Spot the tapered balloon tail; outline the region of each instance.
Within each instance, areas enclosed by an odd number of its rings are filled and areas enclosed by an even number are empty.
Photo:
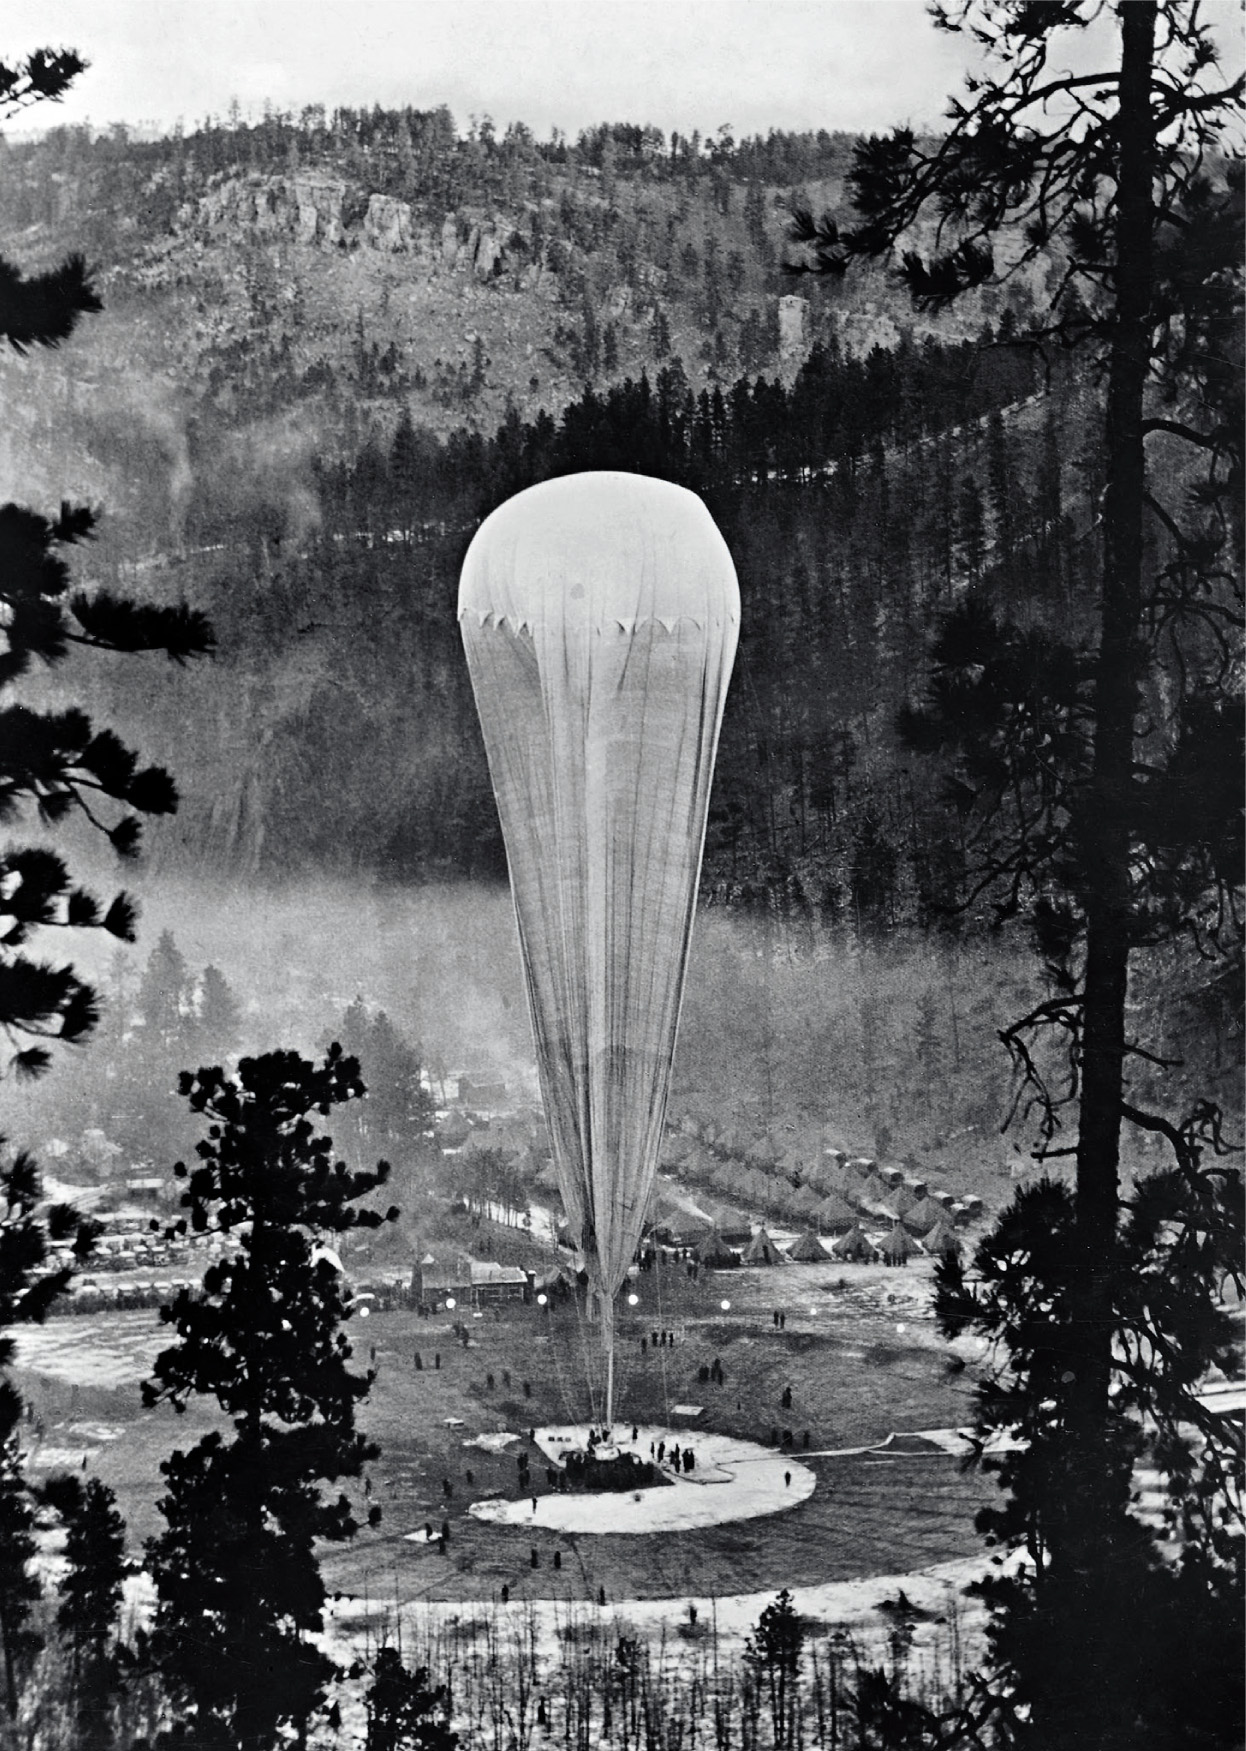
[[[600,1295],[601,1338],[606,1364],[605,1414],[605,1426],[608,1430],[613,1425],[614,1413],[615,1311],[613,1297],[604,1291]]]

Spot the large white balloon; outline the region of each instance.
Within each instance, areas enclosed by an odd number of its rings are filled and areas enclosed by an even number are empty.
[[[547,482],[516,495],[484,521],[467,554],[461,579],[459,619],[505,840],[541,1081],[560,1189],[600,1306],[608,1358],[613,1337],[613,1301],[636,1249],[659,1152],[698,881],[714,756],[738,634],[739,591],[727,547],[700,499],[680,487],[638,475],[592,472]]]

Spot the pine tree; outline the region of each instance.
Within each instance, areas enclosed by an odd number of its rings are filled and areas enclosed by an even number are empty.
[[[227,1055],[236,1048],[241,1032],[241,1007],[225,976],[214,966],[210,965],[204,969],[199,985],[193,1021],[194,1044],[193,1055],[202,1058]]]
[[[193,1027],[194,983],[187,963],[170,931],[166,929],[161,934],[148,960],[139,985],[137,1006],[142,1022],[144,1044],[150,1057],[175,1059],[187,1052]]]
[[[651,328],[651,344],[655,359],[661,360],[667,358],[671,351],[671,336],[668,317],[661,305],[655,307]]]
[[[89,508],[63,503],[54,517],[9,503],[0,506],[0,603],[6,647],[0,658],[0,690],[8,690],[37,663],[52,667],[66,659],[72,646],[124,652],[163,651],[177,663],[212,649],[212,636],[204,616],[186,608],[156,608],[118,597],[106,590],[73,593],[65,551],[89,538],[97,521]],[[139,845],[139,816],[169,814],[176,808],[177,793],[166,771],[140,767],[136,755],[109,729],[96,729],[81,709],[44,710],[0,700],[0,814],[11,821],[30,803],[45,827],[76,815],[104,831],[118,853],[131,855]],[[123,893],[102,910],[92,895],[72,882],[65,861],[43,846],[7,847],[0,855],[0,878],[9,920],[0,947],[0,1026],[14,1047],[12,1063],[19,1075],[38,1075],[51,1063],[47,1042],[81,1043],[99,1017],[96,993],[70,968],[35,959],[25,950],[34,931],[54,927],[101,928],[126,941],[133,939],[134,909]],[[74,254],[58,267],[29,277],[0,257],[0,337],[22,358],[37,346],[53,348],[69,339],[82,316],[103,308],[82,257]],[[76,51],[44,49],[13,65],[0,65],[0,120],[41,101],[59,99],[86,65]]]
[[[448,1687],[430,1685],[427,1668],[407,1669],[398,1650],[387,1645],[377,1652],[372,1681],[366,1696],[367,1728],[363,1751],[455,1751],[459,1737],[449,1726],[450,1697]]]
[[[334,1045],[318,1067],[287,1051],[242,1060],[235,1078],[211,1068],[181,1077],[182,1093],[209,1125],[194,1167],[176,1166],[191,1229],[227,1239],[236,1250],[207,1270],[200,1295],[183,1290],[162,1314],[180,1340],[159,1355],[143,1391],[145,1405],[167,1402],[182,1411],[195,1395],[210,1394],[233,1425],[233,1440],[215,1430],[161,1466],[169,1490],[159,1504],[167,1526],[148,1549],[158,1599],[152,1651],[168,1687],[194,1709],[196,1745],[266,1751],[290,1729],[301,1743],[338,1667],[310,1638],[321,1629],[325,1594],[314,1549],[318,1540],[344,1541],[360,1526],[346,1494],[328,1500],[319,1486],[357,1478],[378,1450],[355,1429],[355,1412],[373,1377],[350,1372],[351,1345],[341,1327],[350,1312],[349,1288],[320,1245],[321,1237],[379,1226],[397,1216],[356,1206],[389,1178],[385,1161],[372,1172],[353,1172],[333,1156],[333,1143],[312,1121],[364,1093],[356,1062]]]
[[[797,1724],[800,1705],[799,1676],[805,1631],[787,1589],[783,1589],[772,1603],[763,1609],[753,1634],[746,1643],[745,1660],[765,1689],[769,1707],[773,1744],[778,1751],[797,1742]]]
[[[859,223],[851,231],[798,214],[794,230],[826,272],[903,247],[899,270],[919,307],[939,308],[996,276],[995,238],[1007,226],[1028,262],[1057,245],[1064,263],[1052,302],[1023,339],[1073,351],[1103,383],[1101,539],[1093,595],[1074,624],[1049,633],[1014,624],[981,598],[956,608],[938,639],[929,705],[904,723],[910,742],[952,758],[972,809],[980,894],[994,897],[998,917],[1028,916],[1052,993],[1003,1032],[1020,1074],[1020,1103],[1040,1119],[1039,1156],[1073,1155],[1077,1185],[1020,1197],[976,1258],[979,1288],[946,1263],[938,1305],[946,1330],[976,1329],[1006,1358],[978,1404],[983,1431],[1022,1426],[1024,1454],[1001,1468],[1010,1503],[987,1527],[1028,1552],[1032,1567],[990,1590],[1008,1730],[1037,1746],[1106,1751],[1189,1729],[1183,1743],[1233,1743],[1240,1713],[1184,1709],[1192,1689],[1225,1702],[1213,1665],[1171,1670],[1168,1634],[1182,1617],[1214,1657],[1221,1625],[1241,1621],[1240,1516],[1232,1451],[1241,1441],[1206,1415],[1192,1391],[1201,1367],[1219,1351],[1216,1293],[1223,1275],[1241,1273],[1242,1178],[1227,1166],[1220,1111],[1204,1098],[1169,1116],[1135,1093],[1150,1052],[1127,1028],[1131,967],[1149,946],[1189,939],[1229,962],[1239,953],[1241,734],[1234,684],[1241,619],[1241,174],[1221,151],[1224,128],[1241,105],[1243,79],[1224,79],[1196,0],[1118,0],[1114,65],[1070,74],[1069,38],[1105,10],[1089,3],[959,0],[934,9],[946,29],[970,31],[989,57],[941,139],[921,143],[908,128],[859,144],[850,183]],[[1144,1446],[1165,1480],[1181,1562],[1174,1568],[1132,1510],[1133,1462]],[[1166,1140],[1172,1168],[1122,1194],[1123,1127]],[[927,257],[910,242],[928,213],[939,217],[936,251]]]
[[[0,1654],[3,1658],[5,1705],[10,1722],[17,1721],[21,1685],[32,1659],[42,1644],[42,1638],[30,1623],[32,1609],[42,1592],[32,1566],[37,1548],[34,1537],[34,1507],[22,1469],[19,1432],[22,1402],[6,1380],[0,1388]]]
[[[82,1751],[111,1746],[111,1702],[117,1683],[116,1633],[125,1571],[125,1526],[111,1489],[95,1476],[83,1483],[72,1474],[48,1480],[43,1497],[57,1512],[65,1529],[66,1573],[61,1581],[57,1625],[69,1648],[77,1728]]]
[[[21,1677],[42,1641],[30,1623],[31,1608],[41,1594],[37,1578],[32,1572],[34,1507],[22,1469],[20,1431],[23,1406],[21,1398],[7,1373],[15,1356],[14,1325],[42,1321],[73,1276],[73,1264],[51,1265],[51,1246],[70,1246],[76,1263],[89,1256],[97,1228],[66,1204],[44,1210],[39,1172],[32,1156],[20,1151],[0,1162],[0,1370],[5,1371],[0,1379],[0,1656],[3,1660],[5,1705],[11,1720],[17,1715]]]

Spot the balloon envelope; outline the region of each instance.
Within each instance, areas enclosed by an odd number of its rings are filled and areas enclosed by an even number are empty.
[[[505,840],[542,1087],[560,1188],[588,1273],[606,1312],[633,1259],[658,1158],[704,838],[713,762],[738,631],[739,591],[727,547],[700,499],[680,487],[633,474],[597,473],[564,477],[521,492],[484,521],[469,550],[462,573],[459,618]]]

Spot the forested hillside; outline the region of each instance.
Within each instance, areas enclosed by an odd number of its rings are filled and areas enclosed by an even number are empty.
[[[258,880],[329,876],[375,884],[502,879],[505,864],[454,617],[458,564],[480,518],[510,493],[549,475],[585,468],[637,469],[688,484],[705,497],[733,549],[744,601],[741,653],[728,703],[704,872],[708,901],[901,954],[911,931],[990,928],[968,889],[965,809],[939,764],[900,745],[897,716],[924,696],[932,644],[948,607],[967,600],[1030,627],[1082,628],[1098,496],[1098,389],[1061,356],[1017,341],[1058,264],[1052,259],[939,315],[917,317],[882,266],[837,282],[791,274],[790,212],[840,204],[852,141],[830,134],[700,142],[624,125],[547,143],[479,121],[460,139],[447,112],[303,113],[150,141],[64,129],[0,157],[0,218],[9,252],[31,263],[75,243],[101,264],[106,313],[60,362],[41,363],[37,401],[20,359],[0,365],[10,417],[0,461],[0,489],[90,493],[106,512],[93,573],[208,609],[221,646],[213,666],[170,680],[102,668],[65,684],[171,765],[185,794],[176,829],[151,841],[157,865]],[[924,1030],[947,1045],[958,1023],[938,966],[889,1011],[902,1043]],[[1176,1038],[1189,1002],[1231,1014],[1232,996],[1160,980]],[[972,998],[993,1010],[994,975]],[[870,1083],[887,1082],[887,1048]]]

